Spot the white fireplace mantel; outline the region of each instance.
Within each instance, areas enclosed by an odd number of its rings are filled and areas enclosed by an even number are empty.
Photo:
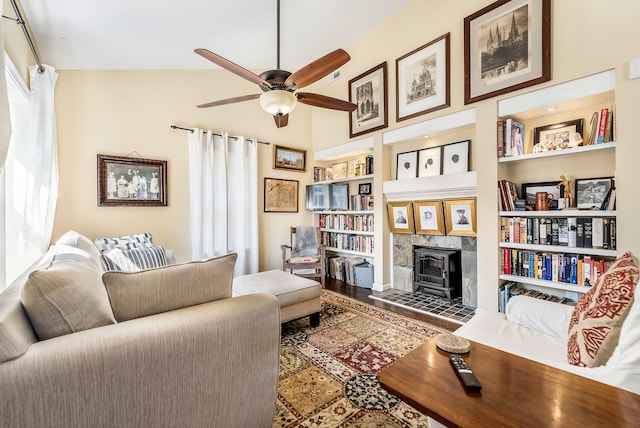
[[[383,182],[383,192],[388,202],[414,200],[422,200],[454,198],[475,197],[477,194],[477,180],[475,171],[468,172],[410,179],[394,180]]]

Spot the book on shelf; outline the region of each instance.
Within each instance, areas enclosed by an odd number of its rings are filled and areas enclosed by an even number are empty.
[[[523,123],[511,118],[499,122],[504,122],[503,130],[502,134],[497,134],[502,136],[501,140],[497,143],[503,147],[504,157],[524,155],[524,143],[525,127]]]
[[[501,158],[505,156],[504,149],[505,148],[504,144],[505,140],[504,137],[504,131],[505,121],[503,120],[498,120],[497,123],[497,154],[498,158]]]
[[[516,201],[520,200],[516,183],[506,180],[498,180],[498,187],[500,194],[501,210],[506,211],[512,211],[516,210]]]

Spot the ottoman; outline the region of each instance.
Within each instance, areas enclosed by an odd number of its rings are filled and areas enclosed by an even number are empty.
[[[321,291],[321,286],[319,282],[279,270],[271,270],[237,277],[233,279],[232,293],[233,297],[255,293],[266,293],[275,295],[279,302],[281,311],[281,323],[310,315],[310,324],[315,327],[319,325],[321,305],[320,297]]]

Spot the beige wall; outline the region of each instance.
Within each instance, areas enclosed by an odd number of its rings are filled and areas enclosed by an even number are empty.
[[[492,2],[485,1],[450,2],[415,0],[405,8],[373,31],[346,48],[353,59],[343,68],[342,78],[330,84],[321,81],[313,88],[318,92],[340,97],[348,97],[348,80],[386,60],[388,65],[389,107],[389,127],[374,134],[374,153],[384,156],[376,172],[375,189],[377,201],[383,201],[380,183],[395,175],[395,153],[460,140],[460,135],[439,136],[439,141],[400,144],[391,148],[382,146],[382,132],[434,118],[472,107],[476,108],[477,122],[472,137],[471,166],[478,172],[478,258],[479,306],[496,310],[499,258],[498,250],[496,181],[498,177],[496,154],[496,137],[497,101],[518,94],[611,69],[616,71],[616,106],[618,114],[618,146],[615,157],[618,191],[619,253],[627,249],[640,256],[640,231],[633,218],[635,213],[640,212],[640,200],[637,188],[636,166],[640,155],[640,145],[635,143],[637,118],[640,111],[640,80],[628,80],[627,69],[629,60],[640,56],[640,50],[636,41],[640,39],[640,4],[635,0],[608,2],[605,8],[598,0],[565,0],[552,2],[552,81],[538,86],[464,106],[464,18]],[[448,32],[451,32],[451,107],[398,123],[395,119],[395,59]],[[312,139],[315,150],[349,141],[348,119],[329,117],[325,111],[313,110]],[[384,252],[382,259],[376,252],[376,265],[385,267],[383,273],[376,271],[376,282],[390,282],[388,231],[386,212],[381,209],[376,212],[376,230],[377,247],[381,241]],[[595,165],[579,165],[584,177],[592,177],[599,168]],[[554,177],[563,171],[549,171]]]
[[[262,112],[256,101],[201,111],[193,106],[210,100],[254,92],[256,87],[226,72],[212,71],[61,71],[56,92],[61,176],[60,201],[53,238],[71,227],[90,236],[118,235],[145,230],[152,232],[159,243],[177,250],[180,261],[189,259],[189,238],[186,135],[183,131],[171,130],[170,125],[195,126],[238,134],[309,150],[308,164],[312,166],[312,151],[349,142],[348,116],[342,113],[300,105],[293,114],[288,127],[278,131],[269,116]],[[497,101],[515,94],[492,98],[467,106],[463,104],[463,18],[487,5],[492,1],[443,2],[432,0],[414,0],[411,4],[370,33],[345,48],[353,59],[343,67],[342,78],[330,84],[321,81],[311,89],[315,92],[347,99],[348,80],[384,61],[388,62],[389,110],[389,130],[472,107],[476,108],[477,124],[472,134],[472,165],[478,170],[478,207],[479,303],[481,307],[495,308],[498,266],[496,193],[497,167],[495,153]],[[619,144],[616,153],[618,188],[619,247],[640,254],[640,232],[633,217],[640,209],[634,168],[640,158],[640,144],[635,144],[640,80],[628,80],[626,70],[630,59],[640,56],[638,48],[640,8],[636,0],[619,0],[603,6],[599,0],[552,1],[552,81],[535,88],[540,88],[609,69],[616,69],[616,97]],[[399,123],[395,122],[395,59],[447,32],[451,32],[451,107]],[[127,155],[134,151],[148,158],[169,159],[169,208],[100,208],[96,206],[96,153]],[[262,204],[262,176],[300,180],[300,212],[296,214],[260,214],[260,269],[276,269],[280,264],[279,245],[287,240],[288,225],[311,222],[311,216],[303,209],[304,185],[312,179],[310,173],[283,172],[271,169],[271,147],[260,147],[260,208]],[[382,145],[382,131],[373,132],[376,173],[373,186],[378,201],[382,201],[382,181],[390,179],[395,162],[395,152],[402,151],[402,145],[391,148]],[[385,268],[376,270],[376,282],[388,282],[390,277],[388,231],[384,204],[377,204],[376,264]],[[22,35],[5,35],[13,62],[32,61],[20,46]],[[585,176],[589,176],[590,166],[585,164]]]

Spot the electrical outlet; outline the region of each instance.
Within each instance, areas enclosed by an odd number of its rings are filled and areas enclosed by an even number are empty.
[[[640,58],[636,58],[636,59],[631,60],[629,64],[629,78],[631,79],[635,79],[640,78]]]

